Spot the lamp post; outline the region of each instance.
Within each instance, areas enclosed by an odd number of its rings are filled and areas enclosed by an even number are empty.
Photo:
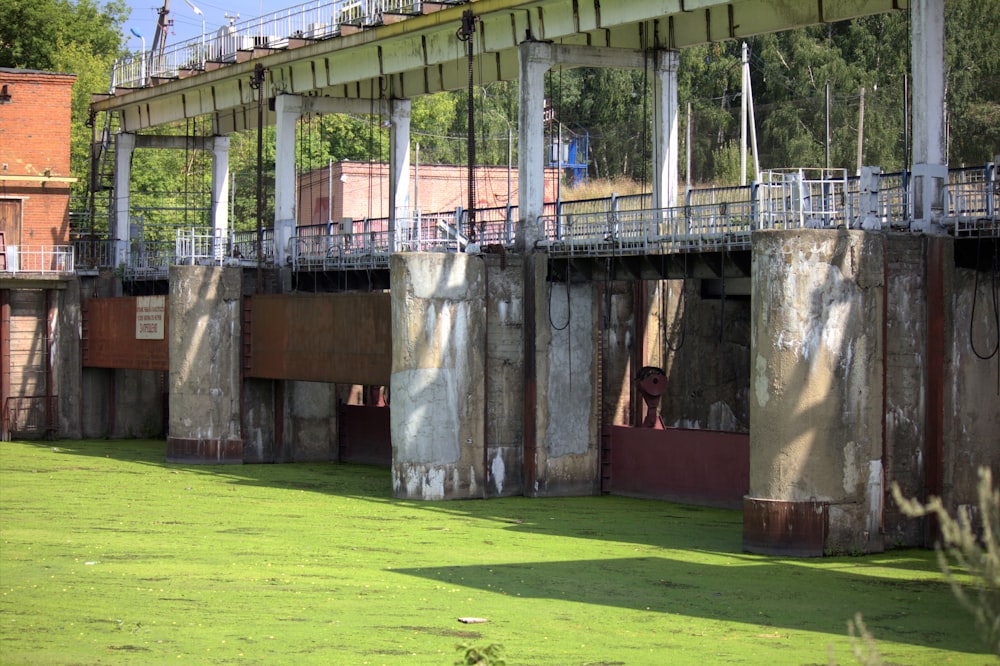
[[[130,33],[141,40],[141,49],[140,72],[140,79],[141,85],[145,85],[146,80],[146,76],[145,72],[146,68],[146,54],[145,41],[143,35],[133,28],[130,28]]]
[[[185,2],[192,10],[195,14],[201,17],[202,24],[201,39],[201,63],[202,69],[204,69],[206,60],[205,43],[205,18],[203,12],[189,0],[185,0]]]

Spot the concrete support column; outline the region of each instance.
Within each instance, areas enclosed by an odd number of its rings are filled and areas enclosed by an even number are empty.
[[[431,500],[486,497],[485,478],[485,337],[486,325],[484,263],[480,257],[461,253],[408,253],[393,254],[390,259],[392,323],[391,419],[393,495],[398,498]]]
[[[860,206],[859,216],[854,228],[861,228],[867,231],[879,231],[882,227],[882,222],[879,210],[879,189],[882,171],[880,167],[865,166],[861,169],[859,186],[860,190],[859,202]]]
[[[600,493],[599,409],[596,356],[598,321],[595,282],[586,282],[581,284],[549,283],[545,278],[547,273],[546,254],[537,253],[525,272],[534,271],[528,283],[533,289],[533,297],[525,299],[525,307],[533,310],[524,314],[533,322],[524,335],[534,335],[524,353],[532,355],[530,361],[526,358],[526,375],[529,362],[535,377],[525,392],[532,394],[525,407],[526,429],[524,459],[525,470],[524,493],[529,496],[573,496]]]
[[[132,159],[136,144],[136,134],[124,132],[117,135],[115,143],[115,184],[114,188],[115,202],[115,216],[114,221],[115,227],[112,231],[115,242],[115,265],[129,262],[130,222],[130,182]]]
[[[284,267],[290,258],[290,242],[296,226],[296,167],[295,163],[296,145],[296,126],[303,109],[303,97],[282,94],[276,97],[275,107],[276,113],[275,185],[274,256],[277,267]]]
[[[654,115],[654,153],[653,208],[673,207],[677,204],[678,188],[678,123],[677,72],[679,60],[679,51],[658,51],[655,55],[655,105],[660,112]]]
[[[391,104],[390,125],[390,204],[389,208],[390,220],[390,236],[389,243],[392,251],[398,251],[396,243],[398,221],[401,214],[405,217],[410,217],[409,171],[410,155],[410,112],[411,104],[409,100],[393,100]]]
[[[167,441],[167,460],[174,462],[205,463],[243,463],[243,444],[240,434],[240,391],[242,272],[238,267],[171,266],[170,270],[169,323],[169,433]]]
[[[212,162],[213,168],[211,214],[214,234],[217,242],[225,243],[228,232],[229,171],[228,166],[230,140],[228,136],[217,136],[213,138],[212,155]]]
[[[520,74],[519,78],[518,169],[519,192],[518,201],[520,219],[516,234],[516,245],[519,250],[531,251],[537,242],[544,238],[544,230],[540,220],[544,207],[544,76],[553,63],[553,44],[540,42],[522,42],[518,51]]]
[[[798,230],[755,232],[753,240],[753,266],[749,493],[744,502],[744,548],[750,552],[818,557],[828,552],[878,552],[884,548],[880,531],[883,493],[883,387],[885,378],[883,348],[885,239],[882,234],[853,231]]]
[[[926,232],[941,231],[935,220],[943,213],[943,187],[947,182],[947,164],[945,122],[945,67],[944,0],[914,0],[911,4],[911,39],[913,92],[913,173],[914,225],[916,230]]]

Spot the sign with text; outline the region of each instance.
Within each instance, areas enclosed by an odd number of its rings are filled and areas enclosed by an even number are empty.
[[[136,322],[135,335],[136,339],[159,340],[164,339],[165,323],[165,296],[142,296],[136,298]]]

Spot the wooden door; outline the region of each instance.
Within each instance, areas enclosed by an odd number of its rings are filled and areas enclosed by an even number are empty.
[[[6,245],[20,245],[21,211],[21,199],[0,199],[0,271],[10,270]]]

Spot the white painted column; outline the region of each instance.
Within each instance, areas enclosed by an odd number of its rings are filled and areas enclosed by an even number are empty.
[[[281,267],[286,265],[290,258],[290,243],[296,224],[296,167],[295,163],[296,143],[296,126],[303,109],[303,99],[298,96],[281,94],[277,96],[275,104],[276,118],[275,185],[274,255],[276,266]]]
[[[653,208],[671,207],[677,205],[678,189],[678,119],[677,72],[680,54],[676,51],[658,51],[655,55],[655,103],[659,112],[654,115],[654,155]]]
[[[132,159],[135,150],[136,134],[123,132],[117,135],[115,143],[115,183],[114,187],[115,203],[115,215],[114,222],[113,237],[115,241],[115,265],[129,262],[130,220],[130,183]]]
[[[216,241],[225,243],[228,232],[229,165],[229,150],[230,140],[228,136],[216,136],[213,140],[212,154],[213,166],[211,213],[214,234]]]
[[[516,233],[516,246],[519,250],[530,251],[536,243],[544,238],[544,231],[540,218],[544,209],[544,74],[553,64],[552,44],[538,42],[525,42],[520,44],[518,53],[520,70],[519,84],[518,201],[520,219]]]
[[[945,113],[945,73],[944,0],[911,0],[911,27],[913,98],[913,169],[914,230],[926,232],[940,229],[933,220],[943,212],[943,187],[947,182],[947,161],[944,119]]]
[[[409,100],[392,100],[390,118],[390,190],[389,195],[390,233],[389,244],[392,252],[397,251],[397,230],[399,217],[409,218],[410,214],[409,168],[410,152],[410,114],[411,104]]]

